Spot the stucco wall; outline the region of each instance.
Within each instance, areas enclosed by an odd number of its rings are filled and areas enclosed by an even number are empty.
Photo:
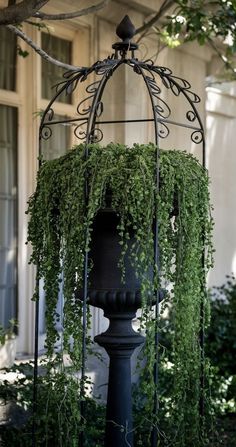
[[[225,275],[233,273],[236,274],[236,172],[236,82],[232,83],[227,83],[212,87],[207,89],[207,100],[206,104],[207,116],[207,163],[211,179],[211,192],[212,202],[214,207],[213,216],[215,220],[214,234],[215,256],[215,265],[209,275],[209,285],[220,285],[225,282]]]

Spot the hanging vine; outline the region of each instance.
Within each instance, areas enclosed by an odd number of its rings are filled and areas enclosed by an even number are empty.
[[[212,223],[210,212],[207,172],[192,155],[179,151],[160,151],[160,182],[158,196],[156,192],[156,148],[153,144],[143,145],[134,144],[132,148],[112,143],[104,147],[94,144],[88,146],[89,155],[86,160],[84,156],[85,147],[81,144],[59,159],[43,162],[38,174],[36,191],[30,199],[28,211],[30,217],[28,233],[28,240],[32,245],[31,262],[37,266],[38,278],[43,279],[46,302],[46,346],[50,370],[54,362],[55,345],[60,341],[62,348],[56,359],[63,365],[63,354],[68,353],[75,371],[80,370],[82,354],[82,302],[77,298],[83,284],[83,270],[85,250],[89,250],[93,220],[98,210],[106,205],[106,192],[111,193],[111,206],[120,218],[118,228],[122,253],[119,262],[121,275],[125,281],[124,257],[127,253],[131,227],[134,233],[134,239],[129,255],[140,281],[143,301],[140,329],[146,331],[147,340],[144,350],[145,368],[141,369],[142,399],[139,392],[139,418],[136,439],[136,445],[146,445],[153,423],[157,424],[160,435],[160,445],[169,445],[177,447],[204,446],[200,428],[199,403],[200,398],[201,350],[199,341],[201,305],[207,311],[208,304],[205,289],[205,275],[212,262],[212,245],[211,241]],[[153,367],[156,360],[154,345],[155,318],[149,301],[155,289],[165,286],[169,291],[161,306],[162,313],[166,312],[166,307],[171,308],[171,364],[172,378],[165,418],[170,436],[162,435],[159,417],[152,419],[152,401],[154,392]],[[160,271],[151,282],[148,272],[154,256],[153,222],[156,217],[159,223]],[[62,334],[57,331],[56,322],[61,318],[57,311],[58,291],[62,281],[64,302],[62,328]],[[85,173],[88,180],[89,194],[87,206],[84,199]],[[148,430],[147,418],[151,422]],[[205,253],[205,263],[203,264],[203,253]],[[77,426],[79,417],[77,412]]]

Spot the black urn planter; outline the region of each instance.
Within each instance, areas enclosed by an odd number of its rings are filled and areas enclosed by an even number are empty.
[[[107,331],[95,337],[95,341],[106,350],[110,358],[106,421],[105,446],[122,447],[133,444],[132,400],[131,391],[131,357],[136,347],[140,346],[146,339],[132,329],[132,321],[136,314],[137,309],[141,307],[140,283],[137,279],[134,268],[131,264],[127,253],[125,264],[126,275],[124,285],[121,280],[121,272],[118,266],[121,253],[121,247],[117,227],[119,218],[112,209],[107,208],[98,212],[93,225],[90,257],[93,262],[93,268],[90,274],[89,283],[89,304],[102,309],[105,317],[109,318],[109,326]],[[132,244],[133,239],[132,234],[128,245]]]

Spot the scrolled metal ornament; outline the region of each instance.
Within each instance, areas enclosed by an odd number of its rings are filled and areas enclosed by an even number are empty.
[[[162,78],[169,76],[173,75],[172,74],[172,70],[170,68],[162,66],[155,66],[153,63],[152,65],[152,70],[156,73]]]
[[[163,121],[159,121],[158,124],[158,136],[163,139],[167,138],[170,132],[169,128],[168,127]]]
[[[52,135],[52,130],[50,126],[45,126],[47,125],[43,126],[41,130],[41,134],[40,134],[42,139],[44,140],[48,140]]]
[[[188,89],[187,93],[189,100],[192,104],[196,104],[201,102],[199,101],[201,101],[199,96],[195,93],[189,90]]]
[[[149,90],[153,98],[154,104],[154,108],[156,115],[164,119],[168,119],[171,114],[171,112],[170,108],[166,102],[160,97],[161,91],[160,87],[157,84],[154,76],[149,76],[145,75],[145,79],[150,89]]]
[[[106,75],[108,78],[112,73],[113,69],[117,63],[117,60],[113,59],[105,59],[105,60],[101,62],[99,61],[95,67],[95,72],[96,74],[101,76]]]
[[[201,130],[198,130],[194,131],[191,135],[191,141],[195,143],[195,144],[199,144],[203,142],[203,131]]]
[[[100,117],[102,115],[104,108],[103,102],[101,101],[99,101],[96,106],[96,117]]]
[[[46,115],[45,116],[45,121],[52,121],[54,117],[54,113],[55,114],[53,109],[51,106],[47,111]]]
[[[86,139],[87,135],[87,120],[85,120],[75,127],[74,131],[74,135],[80,140],[84,141]],[[81,127],[86,126],[86,130],[85,130]]]
[[[90,95],[85,98],[78,104],[77,109],[77,113],[81,116],[85,116],[90,114],[91,109],[94,96],[96,93],[101,81],[99,80],[92,83],[86,87],[86,92],[90,94]]]
[[[194,122],[196,119],[196,115],[195,111],[191,110],[189,110],[188,112],[187,110],[186,116],[187,120],[191,122]]]
[[[171,83],[179,86],[177,87],[181,90],[189,90],[191,89],[191,85],[188,81],[183,78],[182,78],[175,76],[171,75],[170,77]]]
[[[156,97],[156,98],[160,98],[159,97],[158,95],[161,93],[161,89],[160,88],[156,83],[155,77],[153,75],[151,76],[146,76],[146,79],[149,84],[150,87],[152,92],[152,95]]]
[[[97,128],[94,128],[91,138],[91,142],[96,143],[100,143],[98,142],[102,141],[103,137],[103,133],[101,129],[96,127]]]

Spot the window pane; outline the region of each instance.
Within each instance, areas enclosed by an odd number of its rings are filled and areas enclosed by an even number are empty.
[[[70,41],[66,40],[44,33],[42,33],[42,46],[43,50],[47,52],[51,56],[60,61],[71,65],[72,44]],[[63,74],[65,71],[65,69],[59,67],[42,59],[42,97],[47,99],[51,99],[55,91],[51,88],[59,82],[63,80]],[[61,102],[71,104],[71,95],[62,94],[57,100]]]
[[[16,317],[16,295],[15,286],[9,287],[1,287],[0,285],[0,307],[1,323],[5,328],[9,327],[9,320]]]
[[[6,248],[12,247],[16,245],[15,237],[16,235],[16,214],[15,216],[16,208],[16,201],[15,197],[7,196],[0,194],[0,214],[1,218],[0,219],[0,246]]]
[[[15,90],[16,86],[16,37],[13,33],[3,26],[0,26],[0,88],[7,90]]]
[[[6,288],[9,286],[11,287],[12,283],[14,286],[15,270],[14,261],[14,255],[15,257],[14,249],[10,250],[6,248],[2,248],[0,252],[0,262],[1,266],[0,275],[0,288]]]
[[[51,137],[47,140],[42,140],[42,148],[43,158],[46,160],[57,158],[65,154],[68,150],[70,146],[70,127],[66,125],[61,124],[51,125],[52,133]],[[41,334],[45,333],[45,312],[46,308],[45,297],[45,293],[43,287],[43,279],[40,282],[40,289],[39,293],[40,297],[39,304],[39,333]],[[63,283],[61,283],[60,290],[58,294],[57,312],[59,313],[62,320],[63,298],[63,294],[62,290],[63,286]],[[65,117],[58,115],[54,115],[54,120],[61,120]],[[57,323],[57,329],[62,327],[61,321]]]
[[[52,135],[48,140],[42,140],[42,151],[44,159],[47,160],[57,158],[66,153],[70,146],[70,127],[67,125],[61,124],[51,125]],[[54,120],[61,120],[65,118],[65,117],[58,115],[54,115]]]
[[[16,318],[17,300],[17,108],[0,105],[0,120],[1,124],[0,129],[0,322],[4,327],[8,326],[9,319]]]

